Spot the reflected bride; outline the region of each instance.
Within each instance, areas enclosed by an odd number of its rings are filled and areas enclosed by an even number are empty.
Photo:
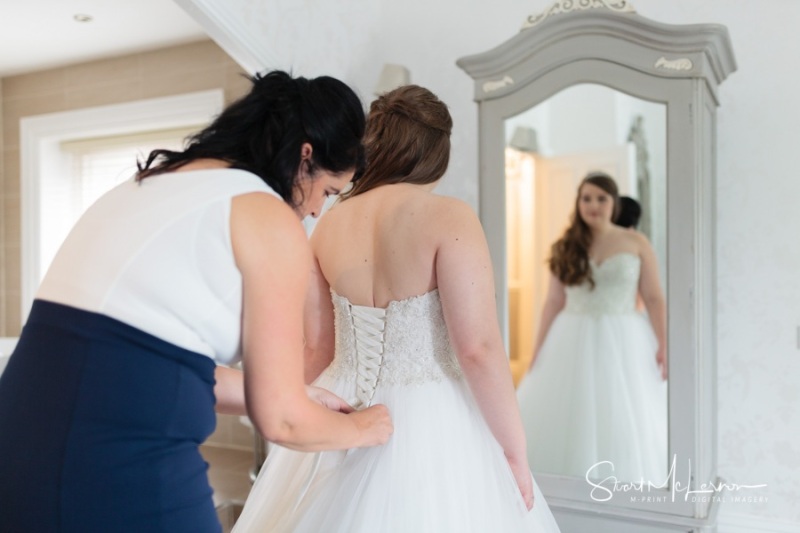
[[[562,238],[554,244],[549,262],[552,276],[543,312],[531,371],[521,382],[518,393],[528,440],[529,461],[535,471],[583,477],[613,475],[630,481],[663,479],[666,469],[667,443],[665,303],[659,282],[655,254],[644,235],[615,226],[612,222],[619,203],[615,181],[605,174],[593,172],[581,182],[572,222]],[[635,309],[637,292],[641,294],[651,323]]]

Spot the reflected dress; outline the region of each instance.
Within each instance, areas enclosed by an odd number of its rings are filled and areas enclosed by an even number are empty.
[[[234,528],[234,533],[321,533],[415,533],[558,532],[558,528],[537,486],[533,511],[528,512],[502,450],[489,429],[465,381],[449,340],[437,289],[423,295],[390,303],[386,309],[351,304],[347,298],[333,293],[336,344],[334,360],[315,383],[360,406],[385,403],[392,416],[394,431],[387,445],[318,453],[305,453],[278,447],[272,448]]]
[[[529,460],[533,471],[583,477],[604,478],[613,475],[624,481],[643,481],[663,482],[667,474],[667,390],[656,362],[657,341],[648,319],[635,309],[641,262],[637,254],[621,253],[612,256],[600,264],[590,263],[595,283],[594,290],[587,283],[566,287],[566,305],[554,320],[531,370],[520,383],[517,393],[527,437]]]

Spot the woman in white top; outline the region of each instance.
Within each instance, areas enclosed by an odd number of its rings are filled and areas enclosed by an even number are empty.
[[[133,179],[115,188],[89,208],[67,238],[42,283],[16,349],[0,381],[0,531],[153,532],[203,532],[220,530],[198,445],[214,430],[215,411],[248,414],[263,437],[301,451],[378,445],[386,441],[392,429],[384,406],[354,412],[338,398],[315,389],[310,400],[303,382],[303,304],[312,258],[299,218],[318,214],[325,197],[343,189],[363,164],[364,113],[356,95],[342,82],[326,76],[309,80],[274,72],[252,78],[252,91],[228,107],[212,124],[190,138],[185,151],[154,150]],[[242,357],[245,370],[244,388],[239,373],[216,365],[234,363]]]

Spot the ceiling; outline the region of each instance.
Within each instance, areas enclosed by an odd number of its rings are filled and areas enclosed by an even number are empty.
[[[0,0],[0,78],[70,64],[164,47],[204,39],[206,35],[202,28],[172,0]],[[92,17],[91,22],[77,22],[74,15],[88,15]]]

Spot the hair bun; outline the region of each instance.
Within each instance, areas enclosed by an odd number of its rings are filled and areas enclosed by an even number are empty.
[[[384,113],[401,115],[411,120],[449,135],[452,129],[452,120],[446,106],[432,93],[426,89],[415,85],[407,85],[380,96],[373,106],[373,111],[380,111]]]
[[[452,120],[446,105],[430,91],[415,85],[405,85],[383,94],[371,103],[364,141],[367,165],[364,173],[342,197],[346,199],[368,191],[378,186],[397,183],[422,184],[434,183],[441,178],[447,169],[450,153],[450,134],[452,127]]]

